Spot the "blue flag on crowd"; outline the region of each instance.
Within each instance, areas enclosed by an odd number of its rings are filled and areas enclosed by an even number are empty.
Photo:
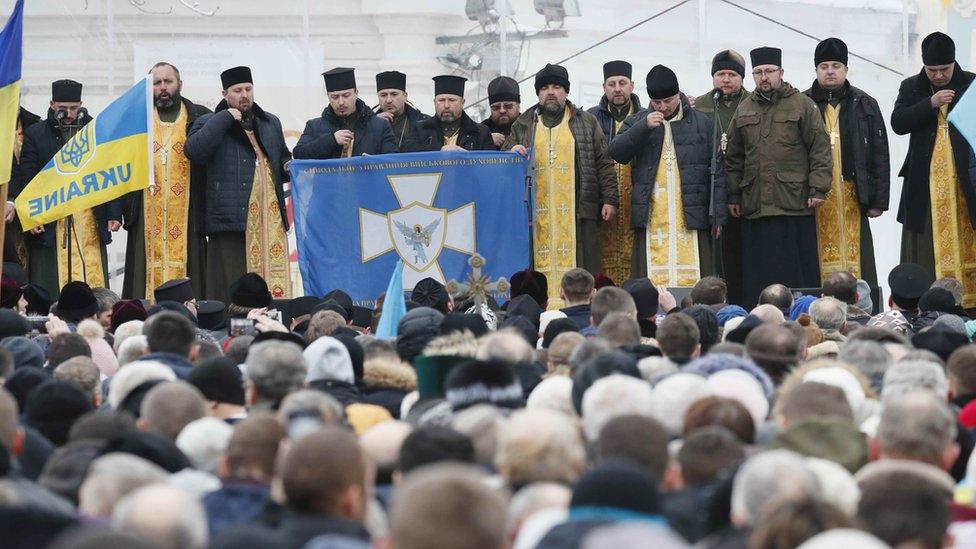
[[[399,322],[406,313],[406,306],[403,291],[402,275],[403,269],[403,261],[399,260],[396,264],[394,271],[390,279],[382,306],[382,310],[376,333],[376,337],[380,339],[395,339],[397,335],[397,329]]]
[[[526,160],[514,152],[442,152],[368,156],[333,160],[296,160],[291,162],[293,207],[299,260],[306,295],[321,295],[339,287],[348,293],[356,303],[368,304],[386,289],[397,261],[403,260],[402,288],[410,292],[417,282],[429,276],[445,284],[450,281],[465,282],[472,269],[466,262],[476,252],[487,260],[481,272],[493,280],[527,268],[529,256],[529,232],[524,196]]]

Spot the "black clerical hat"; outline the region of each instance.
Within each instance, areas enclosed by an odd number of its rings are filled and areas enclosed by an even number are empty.
[[[921,45],[923,64],[933,66],[953,64],[955,61],[955,44],[951,37],[941,32],[934,32],[924,38]]]
[[[608,61],[603,66],[603,70],[604,82],[611,77],[618,76],[623,76],[629,79],[632,79],[632,65],[626,61],[620,60]]]
[[[535,75],[535,90],[537,95],[542,87],[550,84],[554,84],[562,86],[568,94],[570,90],[570,84],[568,72],[565,68],[559,65],[548,64]]]
[[[181,278],[165,282],[154,290],[154,299],[156,302],[165,301],[174,301],[179,303],[183,303],[194,299],[191,283],[189,278]]]
[[[774,47],[763,46],[752,50],[750,53],[751,60],[753,68],[764,65],[774,65],[778,67],[782,67],[782,50]]]
[[[406,76],[404,73],[397,71],[387,71],[376,74],[376,90],[378,91],[386,89],[395,89],[403,91],[406,91]]]
[[[225,320],[226,312],[226,306],[224,302],[216,300],[202,300],[197,302],[197,314],[198,324],[201,329],[210,330],[217,330],[222,326]]]
[[[488,94],[489,104],[500,102],[509,101],[520,103],[520,92],[518,82],[510,77],[504,76],[499,76],[489,82],[487,90]]]
[[[723,50],[714,56],[712,62],[711,75],[722,70],[731,70],[743,77],[745,76],[745,62],[741,55],[732,50]]]
[[[324,80],[327,92],[335,92],[344,90],[355,89],[356,87],[355,73],[353,68],[337,67],[323,73]]]
[[[221,73],[221,79],[222,85],[225,90],[235,85],[243,83],[253,83],[253,80],[250,68],[245,66],[238,66],[226,70]]]
[[[820,63],[834,61],[840,62],[847,66],[848,62],[848,49],[846,43],[837,38],[828,38],[819,42],[815,49],[815,66],[819,66]]]
[[[920,265],[912,263],[904,263],[895,267],[890,273],[888,279],[889,286],[892,294],[901,298],[908,299],[919,299],[931,286],[934,281],[932,273]]]
[[[449,75],[440,75],[432,78],[434,82],[434,95],[449,94],[464,97],[464,90],[467,79],[461,76]]]
[[[58,80],[52,83],[52,101],[59,102],[80,102],[82,93],[82,84],[72,80]]]
[[[677,78],[674,72],[670,69],[662,65],[656,65],[647,74],[646,82],[649,95],[651,99],[663,99],[671,97],[679,93],[679,88]]]

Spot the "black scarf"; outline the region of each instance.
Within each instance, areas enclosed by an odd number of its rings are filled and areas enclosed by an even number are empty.
[[[817,105],[822,115],[831,102],[836,101],[841,108],[839,118],[841,146],[841,172],[844,180],[855,181],[856,174],[853,156],[855,119],[849,81],[845,81],[841,88],[833,91],[822,88],[819,82],[814,80],[811,90],[811,97]]]

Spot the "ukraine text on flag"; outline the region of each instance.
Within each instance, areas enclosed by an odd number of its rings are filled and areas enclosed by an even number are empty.
[[[0,34],[0,185],[10,180],[17,120],[19,112],[19,100],[21,85],[23,9],[23,0],[18,0],[11,15]]]
[[[118,98],[69,140],[18,196],[15,205],[24,230],[55,221],[77,212],[105,203],[130,192],[146,188],[152,179],[151,144],[152,89],[147,79],[139,82]]]

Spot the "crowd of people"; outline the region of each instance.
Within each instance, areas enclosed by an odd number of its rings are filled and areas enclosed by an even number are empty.
[[[962,285],[954,279],[936,279],[919,264],[901,264],[890,273],[888,305],[873,302],[865,282],[842,270],[828,275],[820,295],[795,295],[782,284],[766,287],[751,312],[728,301],[726,283],[718,277],[703,277],[682,300],[643,277],[620,283],[573,268],[555,283],[564,307],[550,308],[548,279],[537,270],[514,273],[509,300],[475,305],[474,295],[452,295],[433,278],[418,282],[392,340],[375,337],[385,296],[373,311],[356,306],[344,291],[275,302],[266,280],[251,272],[232,283],[227,310],[208,310],[194,299],[190,279],[169,280],[154,291],[155,303],[120,299],[108,290],[70,281],[54,304],[5,276],[0,291],[0,534],[4,547],[327,548],[471,549],[677,547],[784,549],[788,548],[965,547],[976,535],[976,344],[976,324],[961,306]]]

